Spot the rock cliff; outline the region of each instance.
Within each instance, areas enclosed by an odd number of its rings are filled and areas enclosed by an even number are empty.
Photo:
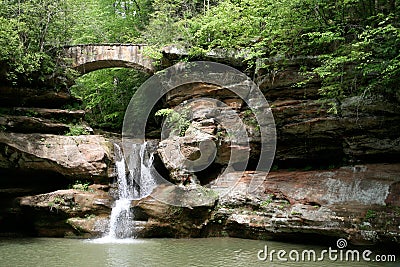
[[[67,92],[59,92],[48,90],[0,87],[0,185],[0,223],[1,235],[10,232],[31,232],[32,228],[23,222],[32,222],[33,218],[37,218],[49,211],[48,218],[57,217],[53,211],[58,209],[49,208],[43,210],[43,205],[38,205],[38,214],[25,208],[29,206],[29,202],[35,203],[34,197],[27,202],[23,202],[19,205],[18,197],[47,193],[57,190],[71,187],[76,183],[90,184],[95,183],[109,184],[114,177],[113,162],[113,149],[112,142],[103,136],[93,135],[93,131],[83,120],[85,114],[84,110],[71,110],[61,108],[77,101]],[[49,223],[42,229],[53,229],[55,233],[50,230],[41,235],[57,236],[64,230],[55,230],[62,224],[53,225]],[[77,134],[86,134],[73,136],[71,131],[75,126],[78,130]],[[61,193],[60,200],[65,196]],[[63,214],[64,219],[69,216]]]
[[[292,240],[345,237],[354,244],[370,244],[382,242],[400,243],[400,201],[399,197],[400,181],[400,103],[395,99],[387,99],[383,96],[349,97],[337,104],[337,113],[328,112],[329,107],[318,99],[319,80],[315,79],[305,87],[296,86],[302,79],[299,62],[294,61],[274,71],[262,70],[254,76],[273,111],[277,132],[277,147],[272,170],[256,192],[247,192],[250,178],[264,173],[254,173],[260,151],[260,132],[254,115],[243,101],[228,90],[214,85],[197,83],[180,86],[167,94],[165,101],[171,109],[183,102],[195,98],[207,97],[218,99],[222,104],[197,101],[190,109],[191,119],[186,130],[179,135],[167,135],[159,143],[155,161],[167,180],[182,187],[203,186],[218,193],[224,184],[216,182],[227,168],[232,152],[237,152],[230,173],[244,166],[246,170],[232,190],[211,204],[197,207],[174,207],[147,197],[131,204],[136,216],[132,226],[140,237],[188,237],[229,236],[262,239]],[[113,152],[111,139],[91,134],[92,130],[82,120],[84,111],[65,111],[59,106],[74,100],[67,94],[56,92],[35,92],[30,89],[19,89],[15,95],[3,88],[0,122],[0,197],[2,201],[0,208],[0,228],[4,232],[26,232],[42,236],[62,236],[67,235],[98,236],[105,231],[113,201],[108,189],[113,180]],[[234,110],[244,123],[249,139],[249,145],[232,145],[232,137],[220,123],[220,116],[228,115],[227,110]],[[193,173],[181,168],[186,158],[192,160],[202,159],[200,143],[216,146],[215,159],[209,167]],[[80,123],[89,135],[69,136],[64,135],[76,121]],[[66,188],[78,180],[95,184],[83,190]],[[159,186],[155,191],[166,195],[168,187]],[[248,153],[249,162],[245,164],[241,155]],[[28,227],[16,222],[22,219],[27,222]],[[175,156],[178,151],[184,158]],[[235,123],[230,123],[236,133]]]

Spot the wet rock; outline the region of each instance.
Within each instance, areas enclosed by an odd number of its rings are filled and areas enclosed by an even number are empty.
[[[84,238],[88,238],[99,237],[103,235],[108,231],[109,225],[109,218],[106,214],[98,216],[92,214],[82,218],[80,217],[75,217],[67,219],[66,223],[72,227],[74,231],[68,231],[64,233],[64,236],[69,237],[73,237],[78,236]]]
[[[136,211],[146,215],[148,218],[148,223],[138,232],[138,236],[153,237],[199,237],[203,226],[207,224],[209,218],[212,210],[215,206],[217,201],[218,195],[211,190],[199,186],[178,190],[173,186],[168,186],[159,186],[153,191],[152,195],[139,200],[132,201],[132,206],[134,206]]]
[[[26,221],[27,227],[30,225],[32,233],[39,236],[64,236],[73,233],[76,235],[86,234],[91,236],[95,236],[104,231],[105,226],[104,222],[111,210],[112,199],[107,193],[101,190],[96,190],[92,187],[87,191],[77,190],[73,189],[65,190],[59,190],[51,193],[22,197],[18,201]]]

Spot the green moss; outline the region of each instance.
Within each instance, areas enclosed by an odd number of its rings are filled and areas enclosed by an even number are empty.
[[[88,135],[90,134],[87,130],[85,126],[79,125],[70,125],[69,128],[69,132],[66,132],[65,135],[68,136],[75,136],[84,135]]]
[[[365,220],[369,220],[377,218],[376,217],[376,212],[373,210],[368,210],[365,216]]]

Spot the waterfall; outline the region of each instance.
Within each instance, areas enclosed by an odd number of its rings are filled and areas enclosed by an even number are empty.
[[[152,165],[154,158],[152,152],[148,157],[146,152],[147,142],[142,143],[144,144],[134,144],[132,152],[130,166],[128,175],[126,172],[125,159],[119,145],[115,144],[115,153],[118,188],[118,198],[115,202],[115,206],[111,210],[109,230],[105,239],[111,239],[111,240],[124,238],[135,237],[134,226],[133,228],[134,215],[131,209],[131,200],[138,199],[144,197],[150,194],[156,185],[155,181],[152,174]]]

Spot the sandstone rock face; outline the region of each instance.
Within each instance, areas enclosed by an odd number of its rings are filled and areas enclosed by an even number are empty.
[[[60,237],[77,235],[87,237],[97,236],[105,232],[108,226],[108,216],[111,210],[112,198],[103,190],[104,188],[97,186],[90,186],[87,191],[73,189],[65,190],[60,190],[50,193],[24,197],[20,198],[19,204],[26,219],[26,224],[30,226],[32,233],[38,236],[43,236]]]
[[[260,86],[270,104],[275,121],[277,132],[277,144],[276,155],[274,163],[281,168],[304,167],[311,167],[380,162],[396,162],[400,155],[400,103],[393,100],[389,101],[382,96],[352,97],[345,99],[337,105],[337,113],[328,112],[328,107],[317,100],[315,95],[310,96],[307,91],[312,84],[306,88],[302,88],[302,95],[289,92],[297,82],[301,81],[301,77],[293,66],[281,73],[277,73],[273,82],[271,77],[262,81]],[[251,148],[250,153],[250,159],[256,158],[259,153],[259,134],[257,122],[250,114],[248,109],[241,103],[241,99],[234,95],[228,90],[205,84],[198,83],[181,87],[171,91],[167,97],[169,104],[173,106],[193,98],[211,97],[219,100],[229,106],[225,108],[217,105],[212,106],[206,101],[196,101],[190,108],[193,116],[191,126],[213,136],[209,139],[217,140],[217,155],[215,162],[225,166],[232,147],[226,144],[219,144],[219,140],[224,142],[222,128],[219,122],[225,110],[229,109],[237,112],[246,126]],[[228,127],[233,128],[238,124],[229,122]]]
[[[400,235],[398,228],[400,224],[400,214],[396,205],[398,197],[393,197],[398,191],[400,164],[372,164],[352,167],[345,167],[329,171],[297,171],[289,172],[285,171],[271,172],[257,192],[253,194],[246,194],[251,172],[244,176],[233,190],[221,199],[217,209],[213,212],[209,233],[220,233],[224,231],[230,236],[261,239],[293,239],[323,236],[334,238],[345,238],[354,244],[371,244],[379,242],[393,242],[398,243]]]
[[[355,244],[369,244],[383,242],[399,242],[400,212],[397,192],[399,188],[400,124],[400,103],[380,96],[351,97],[337,103],[337,112],[328,112],[329,107],[318,100],[319,79],[315,78],[305,87],[294,86],[305,78],[299,72],[300,62],[292,62],[280,70],[257,72],[256,80],[270,105],[274,116],[277,132],[277,146],[273,169],[292,168],[298,171],[275,171],[270,173],[257,193],[247,194],[248,184],[260,150],[260,136],[254,116],[240,99],[228,90],[211,85],[201,83],[182,86],[171,91],[167,96],[168,103],[173,107],[182,102],[186,104],[197,98],[208,97],[216,98],[236,112],[245,123],[250,145],[248,170],[231,193],[220,197],[217,207],[198,234],[202,236],[225,235],[261,239],[270,239],[325,238],[346,238]],[[183,137],[169,137],[160,142],[159,151],[160,157],[170,172],[170,181],[178,184],[188,177],[217,190],[223,185],[218,179],[229,161],[233,147],[229,142],[229,137],[223,130],[217,118],[226,108],[221,105],[211,105],[206,101],[198,100],[190,108],[193,117],[188,130]],[[216,155],[212,165],[192,178],[193,173],[182,171],[184,159],[172,156],[179,151],[189,160],[200,156],[199,139],[202,135],[216,144]],[[318,168],[327,169],[326,171],[305,171]],[[197,134],[190,136],[192,129],[196,129]],[[235,123],[229,123],[229,127],[235,128]],[[338,169],[334,166],[351,166]]]
[[[149,196],[142,199],[133,201],[132,205],[137,213],[142,214],[147,220],[136,232],[137,236],[146,237],[200,237],[202,228],[206,225],[217,202],[218,195],[210,189],[201,188],[201,186],[185,189],[185,194],[180,193],[172,186],[163,185],[156,188],[153,193],[153,196]],[[176,206],[169,204],[174,202],[175,198],[180,198],[182,206]],[[158,200],[158,196],[167,196],[167,202]]]
[[[0,157],[0,168],[7,169],[34,170],[50,171],[61,174],[64,176],[79,179],[91,179],[96,180],[107,179],[111,174],[110,165],[112,149],[109,142],[104,137],[92,135],[74,136],[65,136],[38,134],[0,133],[0,144],[1,148]]]
[[[23,88],[19,88],[0,86],[0,106],[5,107],[40,107],[57,108],[66,104],[70,104],[76,101],[68,92],[64,91],[54,91],[43,89]]]
[[[60,120],[71,122],[72,122],[83,119],[85,115],[85,111],[83,110],[71,110],[52,108],[39,108],[29,107],[31,108],[23,107],[16,107],[11,111],[17,115],[26,115],[28,114],[32,116],[37,116],[41,118],[49,119]]]
[[[316,78],[306,87],[293,86],[304,79],[299,72],[300,62],[295,61],[280,70],[262,70],[254,76],[273,111],[278,135],[274,172],[269,173],[262,185],[253,193],[247,193],[251,177],[264,174],[253,172],[260,150],[260,131],[253,115],[243,101],[227,89],[208,84],[199,83],[181,86],[168,93],[166,100],[172,108],[183,102],[191,102],[189,128],[181,135],[167,135],[158,145],[157,164],[163,163],[170,181],[191,193],[183,194],[183,206],[174,206],[150,197],[131,202],[136,217],[131,226],[143,237],[183,237],[228,236],[261,239],[337,238],[342,236],[354,244],[370,244],[382,242],[399,243],[400,167],[398,161],[400,154],[400,103],[380,96],[347,98],[337,105],[337,113],[332,113],[317,100],[320,81]],[[0,117],[0,124],[6,127],[0,128],[0,170],[19,170],[29,172],[58,174],[56,178],[85,179],[108,184],[112,175],[112,149],[108,140],[100,136],[60,136],[42,133],[60,133],[66,125],[51,119],[69,117],[68,122],[82,119],[82,112],[70,114],[66,111],[46,109],[68,103],[73,100],[67,93],[22,89],[16,91],[0,88],[0,105],[14,108],[14,112]],[[107,189],[93,186],[92,191],[64,190],[42,194],[22,188],[3,188],[0,192],[1,209],[11,206],[12,197],[2,198],[1,195],[22,196],[15,211],[21,220],[29,222],[28,231],[43,236],[57,236],[80,235],[87,237],[99,236],[106,231],[113,199],[109,195]],[[235,174],[235,166],[240,166],[249,157],[250,162],[244,175],[228,195],[209,195],[210,202],[197,205],[204,193],[199,183],[218,192],[229,180],[215,183],[232,159],[231,175]],[[194,173],[184,168],[188,160],[198,161],[199,165],[206,164],[209,155],[201,153],[201,143],[215,146],[215,156],[209,168]],[[235,111],[244,124],[249,138],[249,145],[231,142],[240,132],[238,125],[229,111]],[[157,188],[154,193],[174,199],[181,198],[172,187],[163,185]],[[191,101],[202,97],[215,98],[221,102]],[[221,123],[223,117],[232,131],[227,131]],[[297,168],[297,171],[279,170],[283,168]],[[230,158],[233,151],[239,152],[236,158]],[[323,167],[327,170],[305,171]],[[32,111],[39,116],[26,116]],[[352,167],[334,168],[344,164]],[[0,222],[6,217],[0,214]]]
[[[4,115],[0,117],[0,126],[7,130],[8,132],[31,133],[59,134],[64,134],[69,131],[70,127],[66,124],[52,121],[47,119],[36,118],[25,116],[16,116]]]

